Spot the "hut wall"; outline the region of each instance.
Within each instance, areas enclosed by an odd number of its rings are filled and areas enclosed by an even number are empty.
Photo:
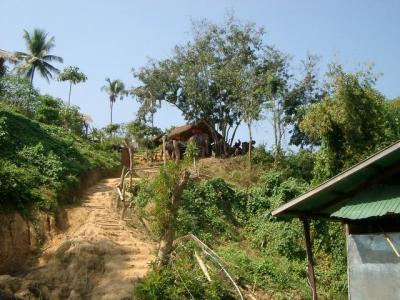
[[[349,289],[349,299],[354,300],[359,300],[380,299],[391,300],[399,299],[400,291],[400,257],[397,256],[385,238],[384,234],[349,234],[347,238]],[[388,233],[387,235],[397,248],[400,249],[400,233]]]

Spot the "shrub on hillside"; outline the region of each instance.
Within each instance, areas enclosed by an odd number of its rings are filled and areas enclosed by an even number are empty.
[[[38,104],[37,98],[39,94],[38,90],[35,89],[27,79],[9,74],[0,78],[0,102],[6,103],[13,106],[21,112],[29,116],[32,116]]]
[[[34,114],[34,118],[38,121],[42,123],[55,125],[60,126],[62,125],[60,116],[60,112],[63,106],[63,104],[61,100],[52,97],[48,95],[43,96],[37,96],[38,104],[35,110]]]
[[[191,184],[185,190],[182,196],[182,205],[178,215],[177,227],[180,234],[185,234],[190,231],[205,237],[209,234],[220,236],[231,239],[237,239],[237,233],[235,227],[238,223],[237,213],[241,211],[242,200],[239,194],[228,184],[222,178],[215,178],[196,184]]]
[[[0,104],[0,155],[1,159],[0,168],[0,190],[2,201],[0,210],[29,208],[32,204],[49,211],[57,206],[57,196],[63,193],[74,184],[78,182],[77,178],[84,173],[95,168],[109,169],[118,165],[119,161],[116,153],[107,152],[97,149],[95,144],[90,143],[82,138],[58,126],[48,125],[33,121],[22,115],[14,112],[11,108]]]
[[[274,157],[272,153],[266,150],[265,145],[259,145],[253,149],[252,152],[252,162],[255,164],[263,164],[261,165],[272,164],[274,161]]]
[[[79,112],[79,108],[75,106],[67,106],[61,99],[53,97],[49,95],[41,95],[32,85],[29,81],[23,78],[8,74],[7,76],[0,77],[0,102],[9,106],[13,109],[23,114],[28,117],[45,124],[61,126],[78,135],[82,135],[84,126],[81,113]]]

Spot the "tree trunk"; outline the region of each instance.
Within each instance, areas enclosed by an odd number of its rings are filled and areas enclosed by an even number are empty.
[[[175,238],[175,223],[178,209],[179,209],[181,198],[182,193],[187,182],[189,178],[190,173],[186,170],[182,173],[181,177],[176,185],[173,193],[171,199],[171,205],[169,209],[169,219],[167,227],[166,225],[165,231],[160,241],[160,245],[157,257],[158,257],[158,264],[161,265],[167,264],[169,260],[170,254],[172,250],[173,242]]]
[[[274,163],[275,167],[277,167],[279,163],[280,159],[281,149],[281,140],[282,132],[281,134],[280,113],[276,98],[273,101],[273,118],[274,136],[275,146]]]
[[[33,85],[33,81],[35,68],[34,66],[33,68],[30,80],[31,84],[32,85]]]
[[[231,136],[229,147],[233,147],[232,146],[234,139],[234,138],[236,134],[236,132],[240,124],[241,123],[237,123],[232,135],[232,138]]]
[[[113,110],[113,103],[114,102],[110,101],[110,125],[112,125]]]
[[[252,137],[251,122],[248,122],[247,124],[249,135],[249,147],[248,151],[249,167],[250,172],[252,169]]]
[[[226,157],[226,129],[226,125],[222,125],[224,126],[221,126],[222,136],[222,145],[221,145],[223,157]]]
[[[72,82],[70,81],[69,93],[68,102],[68,106],[70,106],[70,102],[71,92],[72,86]]]
[[[215,152],[216,156],[220,154],[219,152],[219,148],[218,137],[216,131],[214,127],[214,124],[211,126],[206,120],[205,123],[210,130],[212,134],[213,141],[214,141]]]
[[[154,114],[153,109],[154,111],[154,104],[152,99],[151,101],[151,125],[154,129]]]

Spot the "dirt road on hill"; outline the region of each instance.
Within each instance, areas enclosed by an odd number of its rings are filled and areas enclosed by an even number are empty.
[[[87,190],[80,206],[67,209],[68,230],[57,235],[42,248],[45,249],[32,270],[21,276],[14,277],[7,275],[0,276],[0,299],[66,299],[70,300],[87,299],[98,299],[111,300],[132,299],[132,289],[136,280],[144,276],[149,269],[149,263],[155,258],[156,244],[149,239],[143,231],[129,227],[119,218],[119,214],[113,208],[115,200],[115,188],[119,180],[118,178],[104,180]]]

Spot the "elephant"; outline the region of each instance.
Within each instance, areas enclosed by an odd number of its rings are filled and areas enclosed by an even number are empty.
[[[250,144],[249,142],[242,142],[242,151],[244,154],[248,153]],[[253,140],[251,144],[251,149],[254,149],[254,146],[256,142]]]
[[[178,160],[182,158],[185,150],[185,145],[184,143],[180,141],[176,141],[176,144],[178,148],[179,152],[175,151],[174,146],[173,140],[168,140],[169,141],[166,141],[165,149],[166,147],[166,152],[170,160],[171,159]],[[179,153],[179,157],[177,157],[176,153]]]
[[[243,152],[241,146],[242,143],[239,139],[238,142],[236,142],[230,150],[232,156],[232,154],[235,156],[241,155]]]
[[[198,148],[200,152],[200,157],[204,157],[209,156],[210,152],[209,151],[209,138],[208,134],[204,133],[197,133],[190,137],[188,141],[194,143]]]

